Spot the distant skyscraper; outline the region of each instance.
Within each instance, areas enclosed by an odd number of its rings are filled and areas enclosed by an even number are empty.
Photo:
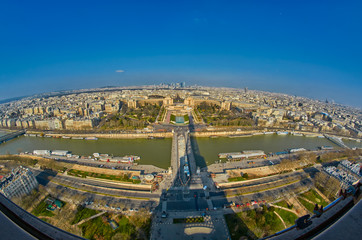
[[[245,94],[246,92],[247,94],[248,89],[246,86],[244,89]]]

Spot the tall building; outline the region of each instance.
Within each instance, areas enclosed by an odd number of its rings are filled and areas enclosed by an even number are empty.
[[[131,99],[132,100],[128,100],[127,103],[128,108],[133,108],[133,109],[137,108],[137,102],[135,100]]]
[[[31,171],[27,168],[20,166],[11,171],[11,173],[1,179],[0,184],[0,193],[1,193],[5,196],[10,199],[13,197],[20,197],[24,195],[29,194],[32,190],[38,186],[38,183],[35,177]]]
[[[164,106],[168,106],[173,105],[173,99],[171,97],[167,97],[163,99],[163,104]]]
[[[227,101],[223,101],[221,104],[221,109],[224,110],[228,110],[229,111],[231,107],[231,102]]]

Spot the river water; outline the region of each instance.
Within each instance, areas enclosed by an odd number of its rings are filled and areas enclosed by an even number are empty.
[[[146,139],[109,139],[87,140],[62,139],[60,138],[49,138],[21,136],[21,137],[14,139],[0,145],[0,154],[10,153],[15,154],[21,152],[31,152],[34,150],[39,150],[43,149],[48,150],[67,150],[77,155],[91,155],[94,153],[105,153],[116,156],[135,155],[140,156],[142,160],[136,161],[140,164],[151,165],[166,169],[170,166],[171,148],[172,139],[154,139],[150,140]]]
[[[116,156],[133,155],[137,155],[141,157],[139,164],[154,165],[166,169],[170,166],[171,148],[171,139],[100,139],[95,141],[89,140],[76,140],[70,139],[48,138],[22,136],[0,145],[0,154],[26,152],[31,152],[36,149],[57,150],[68,150],[77,155],[90,155],[96,152],[101,153],[105,153]],[[220,138],[192,138],[192,143],[197,163],[201,167],[215,163],[218,159],[218,154],[222,152],[239,152],[245,150],[264,150],[266,153],[283,151],[292,148],[303,148],[313,150],[321,146],[332,146],[338,150],[339,147],[327,139],[323,138],[298,136],[287,135],[283,136],[274,134],[272,135],[264,135],[236,138],[218,137]],[[362,148],[362,143],[346,140],[344,142],[350,147],[358,147]],[[4,131],[0,131],[0,136],[6,134]]]
[[[261,135],[249,137],[233,138],[222,137],[216,138],[192,138],[192,143],[195,155],[197,165],[201,167],[215,163],[218,159],[218,154],[224,152],[239,152],[245,150],[262,150],[266,153],[284,151],[291,148],[304,148],[310,150],[314,150],[321,146],[331,146],[336,149],[340,149],[337,145],[325,138],[312,137],[285,135],[283,136],[274,134],[272,135]],[[355,141],[345,141],[346,144],[351,147],[362,147],[362,144]]]

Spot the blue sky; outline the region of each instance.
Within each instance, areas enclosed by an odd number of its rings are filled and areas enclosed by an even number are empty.
[[[195,1],[12,1],[2,0],[0,6],[0,99],[58,90],[97,87],[110,85],[119,86],[136,85],[183,81],[189,84],[236,87],[279,92],[319,99],[327,98],[336,102],[362,108],[361,93],[362,88],[362,1]]]

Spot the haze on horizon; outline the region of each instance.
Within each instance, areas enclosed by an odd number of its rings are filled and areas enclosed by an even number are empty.
[[[350,1],[346,3],[338,1],[242,1],[184,1],[179,4],[163,1],[100,1],[20,2],[4,0],[0,4],[0,100],[20,96],[52,91],[110,86],[149,85],[164,82],[179,82],[184,81],[189,85],[220,86],[279,92],[322,100],[326,98],[342,104],[362,108],[360,93],[362,89],[362,16],[360,12],[362,5],[361,1]]]

